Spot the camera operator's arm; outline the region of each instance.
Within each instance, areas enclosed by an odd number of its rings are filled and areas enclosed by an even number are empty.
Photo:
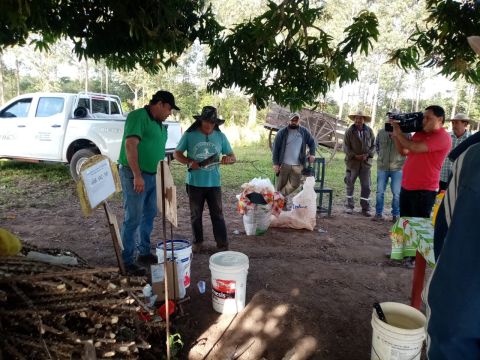
[[[396,147],[400,154],[406,155],[410,152],[417,153],[421,153],[428,152],[428,147],[426,143],[422,141],[417,141],[409,140],[401,130],[399,124],[396,122],[390,121],[393,127],[393,131],[392,136]]]

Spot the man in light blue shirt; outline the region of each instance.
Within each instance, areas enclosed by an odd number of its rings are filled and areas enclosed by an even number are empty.
[[[194,116],[196,121],[186,131],[180,140],[174,153],[174,158],[181,163],[188,165],[188,169],[186,177],[186,188],[189,198],[193,238],[193,252],[200,252],[203,241],[203,229],[202,218],[205,201],[207,202],[210,213],[215,240],[217,244],[217,249],[221,251],[228,250],[227,232],[222,209],[221,184],[219,164],[233,164],[236,159],[227,137],[220,131],[219,126],[225,121],[218,118],[216,107],[204,106],[201,115]]]

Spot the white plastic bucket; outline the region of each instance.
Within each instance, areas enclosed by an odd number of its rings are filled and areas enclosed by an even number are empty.
[[[253,209],[250,209],[243,217],[243,221],[245,230],[247,235],[262,235],[266,233],[270,225],[271,219],[271,205],[262,205],[256,204]]]
[[[420,311],[410,306],[404,304],[391,302],[385,302],[380,304],[385,315],[387,323],[380,320],[375,310],[373,310],[371,323],[373,328],[372,339],[371,360],[420,360],[423,342],[426,336],[425,329],[426,318]]]
[[[192,257],[192,248],[191,243],[187,240],[173,240],[174,251],[174,255],[176,259],[178,271],[180,277],[183,281],[183,286],[187,289],[190,285],[191,278],[190,273],[191,275],[190,269]],[[163,242],[159,242],[156,249],[156,253],[158,258],[158,263],[163,263],[164,257]],[[172,240],[167,240],[167,258],[172,260]]]
[[[210,258],[209,263],[209,267],[211,271],[212,293],[212,302],[214,310],[223,314],[234,314],[239,312],[244,309],[245,305],[246,287],[246,282],[249,265],[249,258],[244,254],[239,252],[229,251],[225,251],[214,254]]]

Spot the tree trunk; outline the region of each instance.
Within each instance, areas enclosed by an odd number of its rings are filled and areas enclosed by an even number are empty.
[[[371,128],[375,130],[376,107],[377,109],[378,98],[379,86],[381,74],[381,65],[379,65],[378,68],[376,82],[374,88],[373,100],[372,107],[372,111],[371,118],[372,116],[371,123]]]
[[[17,58],[16,58],[15,62],[16,68],[16,78],[17,96],[21,95],[20,94],[20,79],[19,66],[19,62]]]
[[[4,106],[3,105],[5,102],[4,89],[4,85],[3,68],[3,61],[1,53],[0,55],[0,105]]]
[[[470,87],[469,85],[468,103],[466,111],[467,118],[469,116],[473,101],[474,95],[476,91],[476,87],[475,85],[471,85]]]
[[[344,99],[344,87],[341,87],[340,90],[340,98],[339,109],[337,117],[341,120],[343,115]]]
[[[247,127],[252,128],[255,126],[256,122],[257,109],[255,104],[254,103],[250,103],[249,110],[249,115],[247,125]]]
[[[458,84],[456,84],[454,92],[453,100],[452,104],[451,115],[450,117],[452,118],[455,114],[457,105],[458,105],[458,92],[459,94]]]
[[[134,109],[138,109],[138,93],[139,89],[137,88],[135,88],[134,91]]]
[[[89,60],[85,59],[85,85],[84,83],[85,87],[85,92],[88,92],[88,76],[89,70],[88,61]]]
[[[108,68],[109,67],[105,66],[105,93],[109,94],[109,73]]]

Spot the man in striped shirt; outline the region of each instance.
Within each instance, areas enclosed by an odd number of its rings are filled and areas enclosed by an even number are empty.
[[[454,149],[461,143],[471,135],[467,128],[472,120],[468,118],[465,114],[458,113],[450,120],[452,124],[452,131],[451,135],[452,143],[452,150]],[[448,181],[452,171],[452,161],[447,157],[443,163],[440,175],[439,190],[446,190]]]

